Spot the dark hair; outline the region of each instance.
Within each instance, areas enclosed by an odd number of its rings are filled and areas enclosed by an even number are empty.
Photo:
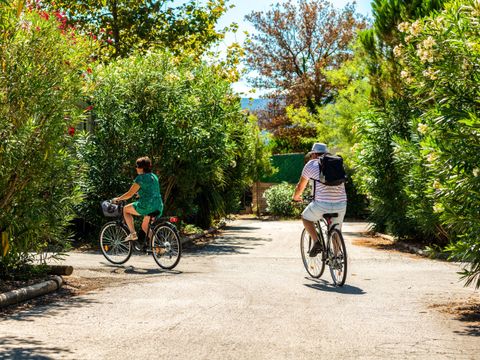
[[[138,158],[136,161],[136,167],[139,168],[143,169],[144,173],[150,173],[152,170],[152,165],[151,161],[149,157],[145,156],[145,157]]]

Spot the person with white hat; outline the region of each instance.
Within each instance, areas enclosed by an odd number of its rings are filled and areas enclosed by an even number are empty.
[[[309,153],[311,160],[307,162],[304,167],[293,196],[293,200],[299,202],[303,201],[301,197],[310,179],[315,182],[315,187],[314,199],[305,209],[302,214],[302,220],[305,228],[314,242],[309,254],[311,257],[315,257],[321,250],[321,244],[317,236],[314,223],[328,213],[338,213],[338,217],[333,218],[333,223],[337,223],[339,228],[341,229],[347,206],[347,197],[344,183],[332,186],[328,186],[320,181],[320,173],[319,158],[328,153],[327,145],[323,143],[315,143]]]

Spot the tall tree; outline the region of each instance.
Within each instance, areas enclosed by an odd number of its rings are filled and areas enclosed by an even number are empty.
[[[74,25],[82,31],[100,40],[101,46],[100,55],[105,58],[128,56],[134,49],[145,49],[155,46],[169,49],[175,52],[192,51],[202,53],[213,43],[223,38],[226,29],[216,30],[214,26],[227,9],[226,0],[209,0],[205,6],[199,6],[195,0],[190,0],[181,6],[172,6],[172,0],[45,0],[38,4],[44,8],[56,10],[62,15],[66,16],[70,25]]]
[[[245,18],[254,25],[257,32],[249,37],[246,43],[247,63],[249,70],[258,72],[259,76],[251,80],[254,85],[261,88],[270,89],[274,93],[286,95],[286,105],[307,106],[311,112],[315,112],[317,107],[331,101],[334,91],[324,73],[325,69],[338,68],[343,62],[351,57],[351,52],[348,47],[357,30],[364,28],[366,24],[364,19],[355,13],[355,8],[353,4],[349,4],[341,10],[337,10],[326,0],[300,0],[297,4],[289,1],[273,5],[268,12],[253,12]]]
[[[394,57],[393,51],[394,47],[401,43],[403,37],[398,27],[403,22],[421,18],[443,8],[445,0],[409,0],[405,1],[397,0],[373,0],[371,5],[374,20],[373,27],[360,33],[360,37],[363,47],[367,54],[369,65],[369,77],[372,87],[372,97],[379,105],[384,106],[386,101],[391,98],[397,96],[403,97],[402,82],[400,78],[400,71],[397,63]]]

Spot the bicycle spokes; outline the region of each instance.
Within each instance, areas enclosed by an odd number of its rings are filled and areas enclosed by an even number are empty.
[[[179,235],[173,227],[168,225],[159,225],[153,230],[152,251],[152,255],[159,266],[166,269],[172,269],[177,265],[181,255],[181,244]]]
[[[331,275],[335,285],[342,286],[346,280],[347,268],[347,258],[346,249],[342,234],[338,229],[334,229],[330,235],[330,246],[328,252],[328,264],[330,268]]]

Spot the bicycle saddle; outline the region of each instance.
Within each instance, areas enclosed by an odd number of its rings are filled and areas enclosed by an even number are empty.
[[[327,213],[323,215],[323,218],[327,219],[330,218],[338,217],[338,213]]]
[[[153,212],[147,215],[147,216],[154,217],[160,214],[160,212],[161,211],[157,210]]]

